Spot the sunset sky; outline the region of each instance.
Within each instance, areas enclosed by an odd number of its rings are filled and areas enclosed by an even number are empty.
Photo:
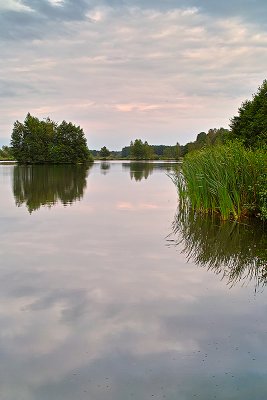
[[[120,149],[129,143],[131,139],[140,138],[152,144],[183,144],[194,139],[199,132],[212,128],[227,127],[231,117],[236,114],[241,102],[250,97],[267,76],[267,4],[266,0],[152,0],[0,0],[0,97],[1,107],[0,130],[0,145],[8,144],[15,119],[23,121],[28,112],[40,118],[48,117],[59,122],[65,119],[81,126],[86,134],[89,148],[97,149],[105,145],[110,149]]]

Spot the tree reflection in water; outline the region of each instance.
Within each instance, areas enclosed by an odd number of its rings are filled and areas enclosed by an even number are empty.
[[[102,174],[106,175],[109,172],[110,168],[110,162],[106,161],[102,161],[100,165],[100,169]]]
[[[24,203],[30,213],[37,210],[42,206],[46,206],[50,207],[60,202],[66,206],[82,198],[86,187],[86,180],[89,168],[91,168],[91,165],[84,165],[33,165],[23,166],[19,165],[14,167],[13,182],[13,192],[16,204],[19,208]]]
[[[232,286],[241,280],[245,282],[254,279],[257,286],[266,285],[267,281],[267,235],[266,226],[260,221],[249,221],[241,223],[230,221],[222,221],[218,218],[214,216],[199,214],[187,209],[181,209],[176,215],[173,225],[173,232],[175,236],[174,242],[176,245],[181,244],[188,260],[192,260],[198,265],[205,267],[226,279],[228,284]]]
[[[170,172],[177,168],[178,163],[163,163],[139,161],[139,162],[122,163],[122,168],[130,170],[130,175],[131,179],[135,179],[135,181],[141,181],[142,179],[146,179],[152,174],[154,170],[163,169],[167,172]]]

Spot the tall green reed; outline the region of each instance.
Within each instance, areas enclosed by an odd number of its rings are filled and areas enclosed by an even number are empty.
[[[245,148],[240,142],[232,142],[227,144],[213,147],[208,147],[201,150],[190,153],[185,157],[181,170],[176,172],[173,179],[177,187],[181,204],[189,206],[193,209],[203,213],[218,213],[223,220],[230,219],[234,219],[239,220],[246,216],[255,215],[260,215],[264,218],[266,218],[265,212],[267,204],[266,198],[267,188],[267,154],[265,150],[257,150],[253,151]]]

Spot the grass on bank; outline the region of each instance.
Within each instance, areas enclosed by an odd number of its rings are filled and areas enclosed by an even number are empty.
[[[206,148],[195,152],[189,153],[185,158],[181,170],[174,175],[173,180],[177,186],[181,204],[185,206],[189,206],[194,210],[205,213],[218,213],[223,220],[232,219],[240,220],[244,217],[253,216],[261,216],[262,219],[267,219],[267,151],[258,149],[254,151],[247,149],[239,142],[234,142],[224,145]]]

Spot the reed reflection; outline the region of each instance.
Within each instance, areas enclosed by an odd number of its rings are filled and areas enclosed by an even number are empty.
[[[36,165],[22,166],[18,165],[14,167],[13,180],[13,192],[16,204],[19,208],[24,203],[30,213],[37,210],[42,206],[46,206],[50,207],[59,202],[65,205],[71,204],[75,201],[79,200],[83,197],[86,186],[86,180],[89,168],[91,168],[91,165]]]
[[[177,163],[162,163],[144,162],[140,161],[138,162],[122,163],[122,167],[125,169],[129,170],[131,179],[133,179],[136,181],[141,181],[142,179],[146,179],[152,174],[154,170],[164,169],[167,173],[171,171],[175,168],[177,168]]]
[[[186,255],[188,260],[192,260],[198,265],[205,267],[226,279],[228,285],[232,286],[241,281],[255,280],[256,286],[264,286],[267,282],[267,236],[266,227],[259,221],[250,221],[246,223],[239,223],[231,221],[222,221],[216,217],[207,215],[201,215],[187,209],[183,209],[178,212],[173,223],[173,232],[177,237],[174,241],[175,245],[183,244],[183,251]]]

